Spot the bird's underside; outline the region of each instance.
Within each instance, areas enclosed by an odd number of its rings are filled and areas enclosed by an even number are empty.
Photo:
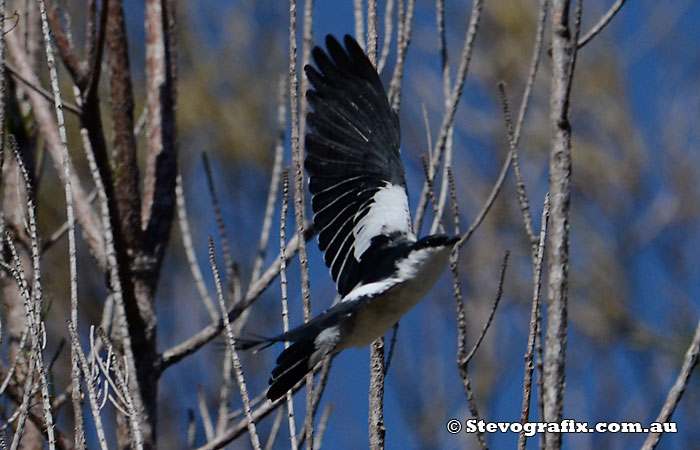
[[[345,35],[345,48],[330,34],[326,39],[327,54],[319,46],[313,49],[314,67],[308,65],[304,68],[311,85],[306,97],[313,111],[306,116],[310,131],[306,137],[305,168],[309,176],[314,225],[319,230],[318,243],[341,298],[340,302],[307,323],[275,337],[266,339],[238,340],[241,348],[266,347],[275,342],[287,341],[293,343],[278,356],[266,397],[275,400],[282,396],[327,356],[349,347],[363,347],[385,333],[407,312],[424,297],[443,272],[456,239],[443,235],[434,235],[417,240],[412,229],[404,172],[399,149],[400,138],[398,116],[389,104],[383,85],[373,65],[353,38]]]

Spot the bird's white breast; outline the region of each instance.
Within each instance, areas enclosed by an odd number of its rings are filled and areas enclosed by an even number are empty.
[[[343,336],[340,344],[343,348],[354,347],[362,348],[386,333],[404,315],[422,299],[436,283],[442,274],[449,259],[451,248],[439,247],[441,248],[427,248],[412,252],[407,259],[399,263],[397,272],[394,278],[373,284],[388,286],[387,290],[372,300],[361,310],[356,314],[352,328],[347,336]],[[366,290],[371,286],[357,288]],[[346,298],[354,296],[352,291]]]

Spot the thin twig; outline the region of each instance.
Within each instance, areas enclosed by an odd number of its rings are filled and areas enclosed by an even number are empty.
[[[282,310],[283,332],[289,331],[289,323],[288,310],[286,262],[284,257],[286,246],[286,221],[288,209],[289,191],[289,168],[286,168],[283,173],[282,184],[282,203],[280,219],[280,276],[281,296]],[[297,450],[296,433],[296,429],[294,413],[294,406],[291,393],[287,391],[286,396],[287,413],[290,439],[290,449]],[[289,342],[285,342],[285,348],[289,348]]]
[[[387,0],[386,3],[384,18],[384,37],[381,54],[377,67],[378,73],[382,73],[383,69],[384,68],[389,54],[391,41],[393,21],[392,22],[394,0]],[[398,0],[402,2],[404,0]]]
[[[65,221],[45,240],[41,242],[41,253],[43,254],[67,234],[69,227],[68,221]],[[97,197],[97,190],[93,189],[89,194],[86,199],[88,203],[92,204]]]
[[[444,233],[444,227],[442,223],[438,202],[435,196],[434,189],[433,180],[431,177],[431,170],[429,167],[429,163],[426,159],[424,155],[421,155],[421,161],[424,173],[428,187],[428,198],[430,202],[433,206],[434,218],[433,226],[431,229],[429,234],[434,234],[439,228],[440,233]]]
[[[591,29],[590,31],[577,41],[578,50],[584,46],[588,43],[607,26],[620,9],[625,4],[626,0],[617,0],[610,8]]]
[[[223,433],[228,426],[228,412],[233,382],[232,375],[232,360],[229,350],[227,349],[224,356],[221,372],[222,372],[221,378],[222,376],[221,386],[219,392],[219,396],[218,415],[216,427],[216,435]]]
[[[243,419],[210,442],[198,448],[197,450],[213,450],[222,448],[248,430],[248,418]],[[253,422],[257,423],[285,403],[281,401],[271,402],[262,396],[265,401],[252,412]],[[296,393],[305,383],[299,383],[292,389],[292,393]],[[321,370],[321,365],[317,365],[314,369],[312,375]]]
[[[182,177],[179,173],[176,180],[176,187],[175,192],[176,196],[177,208],[178,222],[180,229],[182,241],[189,267],[192,274],[201,299],[212,321],[217,320],[218,316],[213,301],[210,296],[207,288],[197,259],[190,228],[183,187]]]
[[[399,23],[397,31],[397,60],[389,87],[388,97],[393,109],[398,112],[400,108],[401,94],[401,90],[403,78],[403,71],[412,32],[414,12],[415,10],[415,0],[408,0],[404,16],[403,0],[399,0],[399,8],[398,19]]]
[[[457,77],[452,88],[449,100],[449,106],[446,110],[434,148],[435,150],[430,167],[434,170],[439,167],[450,135],[450,130],[453,125],[457,109],[463,90],[467,75],[477,33],[483,7],[483,0],[476,0],[473,2],[469,25],[466,34],[465,41],[461,56]],[[420,231],[428,198],[428,187],[425,182],[416,212],[416,217],[414,221],[414,227],[417,232]],[[431,178],[435,175],[431,172]]]
[[[54,96],[50,91],[24,77],[17,67],[5,60],[4,67],[14,78],[23,83],[23,84],[36,92],[52,103],[54,103]],[[64,102],[63,108],[77,115],[83,114],[78,106],[69,102]]]
[[[277,123],[277,134],[275,146],[275,153],[271,176],[261,234],[259,241],[258,252],[253,267],[251,278],[251,284],[259,278],[261,271],[269,239],[272,221],[273,216],[281,179],[282,166],[287,109],[286,104],[287,98],[286,81],[286,77],[281,76],[279,83],[278,100]]]
[[[115,375],[114,380],[116,383],[117,390],[120,394],[127,407],[126,416],[135,446],[139,450],[143,449],[144,445],[144,440],[133,396],[129,386],[129,382],[128,378],[134,370],[131,366],[132,362],[128,360],[134,357],[127,353],[123,357],[127,360],[127,367],[122,366],[119,358],[113,357],[110,362],[110,368]],[[114,346],[112,342],[101,327],[96,330],[101,340],[108,350],[108,354],[115,355]]]
[[[655,422],[660,423],[666,423],[670,420],[684,393],[694,368],[698,363],[700,352],[700,321],[699,321],[692,340],[686,352],[680,372],[673,386],[669,391],[665,402]],[[653,450],[657,445],[662,435],[660,432],[650,432],[642,447],[642,450]]]
[[[320,418],[317,432],[313,448],[316,450],[320,450],[322,447],[322,442],[325,432],[327,423],[333,408],[333,403],[326,403],[326,404]]]
[[[439,199],[436,208],[436,212],[430,230],[429,234],[433,234],[437,231],[438,226],[443,227],[441,222],[444,210],[446,206],[449,188],[448,184],[447,173],[452,165],[453,143],[454,121],[449,127],[447,139],[445,143],[443,173]],[[444,0],[437,0],[436,5],[437,25],[438,33],[440,36],[439,42],[443,79],[444,106],[446,111],[450,108],[450,93],[451,89],[449,63],[445,31]],[[438,170],[436,165],[429,173],[434,174]],[[438,164],[433,159],[431,154],[430,164]]]
[[[492,305],[487,321],[484,325],[480,334],[477,340],[470,351],[465,357],[463,363],[466,366],[473,357],[480,346],[491,324],[503,293],[503,286],[510,252],[506,251],[502,265],[497,295]]]
[[[280,430],[284,411],[282,409],[278,409],[274,420],[266,443],[264,449],[267,450],[272,450],[275,442]]]
[[[332,356],[329,356],[324,359],[320,365],[320,373],[314,392],[312,408],[312,414],[311,419],[307,416],[306,420],[313,420],[320,404],[320,401],[325,390],[327,383],[333,358]],[[306,430],[307,428],[306,423],[302,427],[300,432],[297,436],[297,448],[303,446],[306,438]]]
[[[501,171],[488,197],[479,213],[466,231],[461,235],[456,247],[461,248],[470,238],[482,222],[495,201],[500,191],[505,180],[506,175],[511,163],[513,153],[509,152],[502,166]]]
[[[235,346],[235,340],[227,312],[224,298],[223,289],[219,273],[214,254],[214,247],[213,240],[210,236],[209,241],[209,254],[210,262],[216,285],[220,311],[225,326],[227,346],[231,356],[234,370],[242,399],[245,413],[248,423],[248,430],[253,448],[257,450],[261,449],[260,443],[250,406],[250,401],[248,391],[243,374],[240,362]]]
[[[525,356],[525,371],[523,383],[523,399],[521,411],[521,423],[527,423],[529,420],[529,415],[532,385],[534,349],[537,332],[541,325],[538,319],[540,316],[540,296],[542,276],[542,267],[545,248],[547,228],[549,217],[549,195],[546,193],[541,220],[541,226],[533,271],[533,293],[528,340]],[[522,450],[526,449],[527,436],[525,432],[521,432],[518,441],[518,448]]]
[[[90,375],[90,371],[87,359],[81,347],[77,333],[73,323],[69,321],[68,327],[71,343],[71,349],[75,354],[81,370],[85,378],[85,382],[87,389],[90,408],[95,425],[99,444],[101,449],[106,450],[107,446],[106,437],[101,418],[97,392],[96,392],[94,380]]]
[[[538,25],[534,47],[528,77],[518,113],[518,117],[513,138],[516,147],[519,142],[526,112],[529,104],[529,101],[541,58],[547,14],[548,14],[549,0],[540,0],[540,5],[538,21]]]
[[[199,409],[207,441],[209,441],[213,439],[215,435],[214,428],[212,422],[212,420],[207,407],[205,395],[201,386],[198,383],[197,387],[198,407]]]
[[[68,238],[69,244],[69,260],[71,307],[71,324],[77,330],[77,303],[78,299],[77,276],[77,257],[75,227],[75,215],[73,203],[73,194],[71,186],[71,172],[69,161],[65,122],[56,66],[52,49],[46,7],[43,0],[39,0],[41,21],[47,60],[54,97],[54,101],[61,145],[63,156],[64,183],[67,217],[69,224]],[[46,424],[49,435],[49,448],[55,448],[55,437],[53,431],[53,421],[49,406],[45,411]],[[75,411],[76,418],[83,411]],[[40,364],[40,373],[44,370]],[[46,397],[48,402],[48,391]]]
[[[536,253],[537,237],[534,231],[528,198],[525,185],[520,171],[517,148],[514,138],[514,134],[508,99],[504,82],[499,82],[498,86],[501,97],[502,108],[507,131],[509,145],[512,156],[512,163],[516,181],[516,187],[517,197],[520,207],[526,232],[530,242],[533,261]]]
[[[158,368],[162,371],[192,354],[216,337],[223,329],[223,319],[220,318],[217,322],[207,326],[194,335],[183,342],[174,346],[162,353]],[[256,301],[278,275],[280,268],[280,262],[277,258],[254,284],[249,286],[247,293],[240,303],[232,307],[228,314],[229,320],[233,321]],[[296,255],[299,244],[299,238],[297,234],[287,245],[285,256],[287,262]],[[311,224],[307,222],[303,236],[303,240],[309,240],[315,232]]]
[[[233,290],[234,274],[234,265],[231,252],[225,224],[218,199],[212,171],[207,154],[204,151],[201,155],[205,172],[213,210],[214,210],[225,266],[227,292],[230,296]]]
[[[390,340],[389,349],[386,360],[384,366],[384,376],[386,376],[391,365],[393,359],[395,346],[397,341],[397,335],[399,327],[399,321],[392,327],[392,334]]]
[[[353,0],[354,21],[355,31],[355,38],[358,43],[363,50],[366,48],[364,40],[364,27],[363,4],[363,0]]]

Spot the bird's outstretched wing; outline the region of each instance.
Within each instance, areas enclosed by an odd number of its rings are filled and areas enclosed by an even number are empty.
[[[399,150],[400,138],[398,117],[389,104],[385,90],[375,69],[355,40],[347,34],[344,39],[345,48],[330,34],[326,39],[327,53],[317,46],[312,50],[316,68],[306,65],[305,71],[312,87],[306,94],[313,111],[307,115],[310,132],[306,137],[306,154],[305,167],[310,176],[309,188],[311,192],[315,226],[320,231],[318,241],[326,263],[341,295],[345,295],[366,278],[361,266],[362,256],[377,241],[386,246],[387,240],[416,241],[412,229],[404,172]]]

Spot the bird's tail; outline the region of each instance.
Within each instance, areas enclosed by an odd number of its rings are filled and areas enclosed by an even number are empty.
[[[294,387],[307,373],[313,369],[316,364],[325,354],[321,355],[313,339],[293,343],[279,355],[276,361],[276,366],[273,370],[269,381],[270,385],[266,395],[269,400],[274,401],[281,397],[288,391]]]
[[[277,342],[291,342],[290,346],[279,355],[269,381],[270,385],[267,392],[267,398],[274,401],[281,397],[292,388],[326,356],[332,352],[335,342],[317,339],[321,330],[312,323],[308,323],[288,332],[271,338],[259,336],[239,337],[236,341],[236,348],[240,350],[252,349],[256,352],[266,348]]]

